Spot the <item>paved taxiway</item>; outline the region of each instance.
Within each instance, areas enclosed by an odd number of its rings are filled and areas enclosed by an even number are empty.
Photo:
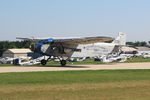
[[[34,67],[28,66],[18,66],[4,67],[0,67],[0,73],[9,72],[28,72],[43,71],[65,71],[80,70],[112,70],[127,69],[150,69],[150,63],[116,63],[112,64],[107,64],[91,65],[70,65],[65,67],[57,66],[32,66]]]

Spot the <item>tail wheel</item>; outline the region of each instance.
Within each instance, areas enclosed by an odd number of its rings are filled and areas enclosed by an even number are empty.
[[[44,65],[48,64],[47,63],[47,60],[43,59],[42,61],[41,59],[41,64]]]
[[[61,65],[61,66],[65,66],[66,64],[66,60],[62,60],[60,61]]]

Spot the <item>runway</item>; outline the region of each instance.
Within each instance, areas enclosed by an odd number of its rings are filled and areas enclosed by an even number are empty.
[[[69,65],[64,67],[58,66],[31,66],[33,67],[29,66],[18,66],[4,67],[0,67],[0,73],[11,72],[29,72],[44,71],[67,71],[82,70],[117,70],[132,69],[150,69],[150,62],[148,63],[119,63],[107,64],[91,65]]]

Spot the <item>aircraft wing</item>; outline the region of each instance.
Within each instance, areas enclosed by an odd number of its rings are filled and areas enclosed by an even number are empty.
[[[20,39],[26,41],[32,41],[33,39],[28,38],[16,37],[16,39]]]
[[[99,42],[106,42],[111,41],[114,39],[110,37],[85,37],[83,38],[77,38],[63,39],[54,39],[54,42],[60,42],[70,44],[87,44]]]
[[[103,37],[97,36],[99,37],[87,37],[79,38],[81,37],[77,38],[55,38],[41,39],[37,38],[39,39],[35,39],[25,38],[18,37],[15,39],[21,39],[27,41],[36,41],[44,43],[52,43],[50,42],[58,43],[73,44],[87,44],[99,42],[104,42],[111,41],[114,39],[110,37]]]

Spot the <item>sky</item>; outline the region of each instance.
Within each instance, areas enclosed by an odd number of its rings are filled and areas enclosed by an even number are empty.
[[[0,41],[7,40],[13,41],[16,40],[16,37],[35,37],[33,38],[40,37],[78,37],[99,36],[107,36],[115,38],[118,34],[118,32],[122,32],[126,33],[127,37],[127,41],[150,41],[150,0],[0,0]]]

